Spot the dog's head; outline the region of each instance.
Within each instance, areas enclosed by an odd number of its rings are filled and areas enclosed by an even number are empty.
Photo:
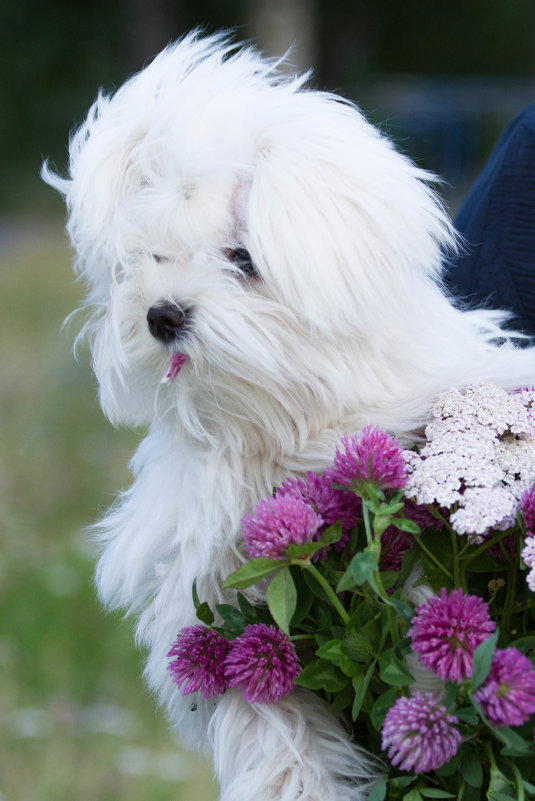
[[[340,351],[350,360],[390,327],[394,336],[398,311],[414,296],[414,283],[430,283],[440,271],[441,248],[451,235],[449,224],[426,181],[428,176],[405,159],[351,104],[327,94],[306,89],[304,77],[287,78],[251,48],[235,50],[223,36],[203,38],[193,34],[164,51],[112,96],[100,95],[70,143],[70,178],[62,180],[44,166],[44,178],[65,194],[69,212],[68,230],[77,254],[77,266],[89,284],[88,304],[94,313],[89,325],[103,409],[113,421],[137,424],[175,414],[193,435],[210,436],[231,421],[264,429],[270,425],[296,439],[307,425],[326,425],[325,408],[336,414],[347,401],[340,375]]]

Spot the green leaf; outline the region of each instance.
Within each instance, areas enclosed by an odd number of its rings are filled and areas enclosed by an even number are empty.
[[[418,789],[413,789],[406,793],[403,797],[403,801],[422,801],[422,796]]]
[[[298,625],[303,621],[310,611],[314,598],[314,594],[304,578],[302,570],[297,567],[290,568],[297,592],[297,602],[296,609],[292,618],[292,625]]]
[[[212,626],[211,625],[214,621],[214,615],[207,602],[202,602],[204,603],[198,605],[196,609],[196,617],[208,626]]]
[[[337,521],[331,526],[324,531],[320,538],[318,542],[324,546],[329,545],[335,543],[339,541],[342,535],[342,528],[340,522]]]
[[[450,709],[456,701],[457,693],[457,687],[455,683],[446,680],[445,686],[446,692],[446,697],[443,703],[446,709]],[[477,714],[476,719],[477,721]]]
[[[309,588],[317,598],[321,599],[324,603],[317,605],[319,611],[320,608],[326,609],[326,605],[330,605],[331,601],[315,577],[305,570],[306,571],[302,571],[304,579]]]
[[[374,620],[375,613],[375,609],[373,609],[368,601],[361,601],[357,606],[346,627],[347,631],[355,631],[360,632],[363,626]]]
[[[192,587],[192,596],[194,607],[197,611],[198,608],[201,604],[198,594],[197,589],[197,585],[196,578],[193,582]]]
[[[407,776],[398,776],[391,779],[390,783],[392,787],[407,787],[417,779],[417,775],[411,775]]]
[[[496,791],[492,794],[488,793],[486,798],[492,801],[517,801],[518,797],[517,795],[513,795],[506,792]]]
[[[370,580],[378,569],[377,562],[374,555],[371,551],[365,550],[356,554],[353,558],[350,564],[351,572],[358,586],[361,585]]]
[[[293,579],[288,566],[284,566],[274,577],[269,584],[267,591],[267,601],[269,609],[277,625],[289,636],[289,628],[291,619],[295,611],[297,602],[297,593]]]
[[[402,560],[401,568],[399,574],[399,585],[404,586],[408,577],[411,573],[420,555],[420,549],[417,543],[415,541],[413,544],[404,556]]]
[[[370,500],[364,500],[364,502],[372,512],[376,511],[378,509],[382,502],[384,502],[386,497],[384,491],[380,489],[372,482],[366,482],[366,493],[369,499]]]
[[[473,691],[478,689],[488,676],[491,666],[492,659],[498,639],[499,633],[497,629],[493,634],[481,643],[476,649],[474,653],[473,660],[471,683]]]
[[[324,659],[320,659],[315,662],[305,667],[296,679],[296,683],[300,686],[313,690],[324,689],[330,692],[339,692],[347,686],[348,680],[334,664]]]
[[[472,748],[466,751],[460,766],[461,775],[466,782],[472,787],[477,788],[481,787],[483,780],[483,771],[481,761],[476,755]]]
[[[336,589],[337,593],[344,592],[353,588],[357,585],[351,569],[351,564],[342,576],[337,585]]]
[[[391,525],[392,525],[400,530],[408,533],[417,534],[420,532],[420,528],[417,523],[412,520],[405,518],[396,518],[391,521]]]
[[[432,798],[454,798],[455,795],[447,791],[440,788],[432,788],[420,787],[419,790],[422,796]]]
[[[220,604],[215,606],[218,613],[224,621],[224,628],[230,631],[241,633],[247,624],[247,622],[240,610],[229,604]]]
[[[264,557],[258,557],[247,562],[227,577],[222,585],[223,589],[244,589],[256,583],[281,568],[281,562],[268,559]]]
[[[258,611],[256,607],[252,605],[243,593],[238,592],[237,597],[240,609],[244,617],[248,623],[253,623],[258,621]]]
[[[516,757],[529,756],[533,756],[533,740],[527,741],[518,733],[509,727],[505,726],[494,730],[495,735],[504,743],[504,748],[502,748],[501,753],[504,756]]]
[[[379,696],[374,703],[370,716],[372,723],[377,731],[380,731],[385,717],[388,711],[393,705],[399,693],[398,687],[391,687]]]
[[[331,704],[332,713],[338,714],[352,705],[354,694],[352,684],[348,683],[346,687],[338,693]]]
[[[516,799],[517,795],[515,791],[515,786],[513,782],[509,781],[505,775],[496,767],[491,767],[490,774],[490,780],[487,795],[488,801],[504,801],[504,799]]]
[[[459,721],[467,724],[470,726],[476,726],[478,722],[478,716],[474,709],[470,707],[467,707],[462,709],[455,709],[455,715]],[[445,704],[447,707],[449,705]]]
[[[435,591],[439,591],[443,587],[450,589],[454,588],[453,571],[453,555],[450,542],[448,537],[444,537],[443,532],[438,532],[434,530],[429,530],[420,535],[420,541],[426,546],[433,556],[449,573],[449,576],[429,557],[425,551],[420,550],[420,557],[425,577],[427,581]]]
[[[293,560],[303,561],[305,557],[309,557],[324,547],[322,544],[316,541],[300,544],[292,544],[287,547],[286,552],[286,559]]]
[[[400,616],[407,622],[411,622],[412,619],[415,613],[414,607],[408,602],[403,599],[392,596],[389,600],[389,605],[393,607]]]
[[[385,777],[381,777],[376,780],[367,796],[367,801],[382,801],[386,798],[387,786],[387,780]]]
[[[342,652],[341,651],[341,641],[337,639],[332,639],[323,644],[317,649],[316,654],[318,657],[326,659],[332,662],[338,666],[340,666]]]
[[[514,647],[518,650],[525,654],[531,651],[535,646],[535,636],[525,636],[511,642],[509,647]]]
[[[405,504],[403,500],[397,500],[394,498],[388,503],[382,503],[380,510],[381,514],[393,516],[402,509],[404,508]]]
[[[360,712],[375,666],[377,660],[374,660],[370,665],[364,677],[363,678],[360,674],[353,677],[352,682],[355,693],[352,709],[352,717],[353,721],[356,721]]]
[[[386,571],[380,572],[380,577],[382,585],[385,590],[389,590],[395,585],[399,575],[399,571],[392,570],[390,571]]]
[[[398,687],[407,685],[414,682],[414,678],[396,655],[392,648],[380,656],[379,660],[380,676],[385,683]]]
[[[532,784],[526,780],[527,779],[522,778],[522,783],[527,792],[533,794],[535,797],[535,785]]]

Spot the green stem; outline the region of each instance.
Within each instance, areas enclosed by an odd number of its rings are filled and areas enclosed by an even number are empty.
[[[453,556],[454,580],[456,586],[460,586],[460,571],[458,551],[458,535],[450,528],[450,535],[452,544]],[[463,585],[463,589],[467,590],[467,586]]]
[[[492,747],[488,741],[484,743],[484,745],[485,749],[489,758],[491,769],[498,770]]]
[[[516,780],[517,791],[517,797],[518,801],[525,801],[525,795],[523,782],[521,774],[518,768],[513,761],[510,764]]]
[[[413,534],[413,536],[416,541],[421,549],[436,566],[446,575],[453,580],[453,576],[451,574],[441,563],[427,547],[423,542],[418,534]]]
[[[373,537],[371,525],[369,515],[369,510],[366,503],[367,502],[363,502],[362,507],[364,524],[367,541],[367,545],[371,545],[373,541]]]
[[[323,589],[345,624],[349,623],[350,617],[340,602],[335,592],[320,572],[316,569],[314,565],[310,563],[306,564],[298,563],[303,567],[313,576]]]
[[[303,640],[309,640],[313,641],[314,639],[313,635],[307,634],[300,634],[298,635],[291,635],[290,638],[292,642],[295,642]]]

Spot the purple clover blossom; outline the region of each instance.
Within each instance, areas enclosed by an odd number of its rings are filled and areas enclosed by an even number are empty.
[[[247,626],[242,634],[233,641],[225,662],[225,673],[228,686],[241,690],[244,699],[252,703],[256,702],[265,703],[278,701],[293,690],[295,679],[301,670],[295,649],[288,636],[278,628],[260,623]]]
[[[530,660],[513,646],[502,650],[498,649],[494,652],[490,672],[482,686],[474,694],[474,698],[481,706],[484,713],[492,724],[499,727],[506,725],[511,726],[519,726],[525,723],[535,711],[535,668]]]
[[[361,489],[366,482],[372,482],[382,489],[396,489],[401,488],[406,484],[407,474],[402,449],[389,433],[371,425],[365,427],[361,432],[350,437],[346,434],[342,439],[343,449],[338,448],[335,455],[333,467],[329,471],[332,481],[345,487],[349,487],[357,490]]]
[[[461,588],[453,590],[449,595],[443,587],[438,596],[433,597],[418,606],[408,633],[412,640],[412,649],[416,653],[421,664],[443,680],[458,681],[471,676],[473,655],[478,645],[486,639],[495,630],[495,622],[490,619],[487,603],[477,596],[465,594]]]
[[[342,552],[347,546],[349,539],[349,531],[355,526],[357,518],[361,515],[362,509],[361,501],[354,493],[337,489],[332,486],[333,480],[328,470],[323,476],[308,471],[303,479],[292,477],[284,481],[276,492],[276,496],[287,495],[292,495],[300,498],[311,505],[316,512],[322,517],[324,523],[313,538],[317,540],[325,530],[338,521],[341,523],[342,534],[340,538],[333,546],[337,552]],[[327,549],[323,549],[314,556],[325,560],[327,556]]]
[[[524,520],[526,528],[527,536],[531,537],[535,537],[535,486],[528,488],[522,495],[520,502],[520,507]]]
[[[243,520],[242,531],[249,553],[251,557],[264,557],[277,560],[283,560],[287,549],[290,544],[300,545],[312,541],[324,522],[323,518],[315,512],[311,505],[301,498],[291,494],[277,494],[272,498],[260,501],[253,509],[255,516],[246,515]]]
[[[224,691],[227,685],[224,668],[224,661],[230,647],[230,643],[217,633],[202,624],[183,628],[179,633],[167,656],[173,659],[167,667],[172,675],[172,679],[182,691],[182,695],[187,695],[199,691],[203,700],[219,695]]]
[[[432,694],[416,691],[409,697],[400,697],[388,711],[382,726],[382,749],[387,750],[390,761],[401,769],[415,773],[429,772],[438,768],[450,760],[456,754],[462,736],[453,724],[458,722],[455,716],[447,714],[446,707],[439,704]]]
[[[325,528],[332,526],[335,522],[340,521],[342,529],[345,533],[353,528],[362,508],[361,502],[353,493],[332,487],[333,479],[329,470],[323,476],[309,471],[306,474],[304,479],[294,478],[287,479],[277,491],[277,495],[284,494],[293,494],[312,504],[324,520]]]

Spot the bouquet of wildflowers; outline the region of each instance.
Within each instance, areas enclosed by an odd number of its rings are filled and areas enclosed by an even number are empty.
[[[404,451],[388,433],[370,426],[357,435],[344,437],[328,471],[287,480],[243,520],[243,536],[250,559],[225,580],[224,587],[236,591],[236,605],[219,604],[213,611],[193,593],[200,625],[182,629],[171,649],[169,670],[183,693],[198,692],[206,699],[235,686],[250,703],[276,702],[298,685],[321,695],[344,720],[354,740],[383,761],[384,774],[371,789],[369,800],[451,798],[461,801],[524,799],[535,795],[535,390],[510,393],[489,384],[444,393],[435,404],[423,446]],[[248,588],[253,587],[263,600],[251,604]]]

